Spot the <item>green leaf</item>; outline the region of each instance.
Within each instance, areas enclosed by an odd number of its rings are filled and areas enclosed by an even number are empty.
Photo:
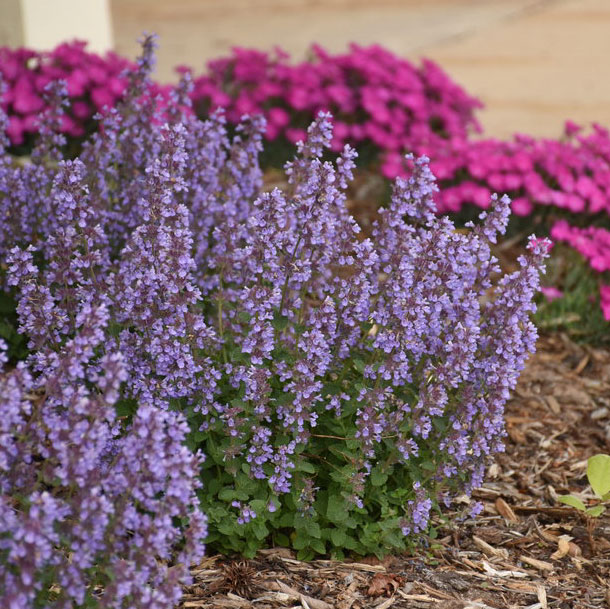
[[[296,470],[299,471],[308,473],[313,474],[317,473],[316,472],[315,466],[308,461],[304,460],[298,460],[296,466]]]
[[[209,432],[207,431],[202,431],[198,430],[196,431],[191,433],[191,437],[195,442],[199,443],[205,440],[209,434]]]
[[[593,517],[597,518],[598,517],[605,511],[605,507],[601,505],[596,505],[586,510],[586,513]]]
[[[437,469],[437,465],[432,462],[433,461],[425,461],[421,463],[421,468],[428,471],[435,472]]]
[[[324,542],[320,539],[312,539],[309,546],[319,554],[326,554],[326,547]]]
[[[295,394],[292,392],[284,392],[275,398],[275,402],[279,405],[287,405],[293,403],[295,399]]]
[[[333,493],[329,493],[327,511],[327,518],[334,523],[343,523],[348,517],[348,512],[346,508],[345,501],[342,496],[336,491]]]
[[[276,312],[272,321],[272,325],[276,330],[281,331],[287,327],[289,323],[289,319],[285,316],[281,315]]]
[[[235,531],[235,527],[233,523],[229,521],[224,521],[226,522],[220,522],[217,527],[219,532],[227,536],[232,535]]]
[[[129,416],[135,413],[137,409],[137,401],[133,399],[129,398],[130,399],[123,399],[116,402],[115,407],[116,413],[118,417]]]
[[[256,518],[252,523],[251,527],[254,534],[256,538],[260,541],[265,539],[269,533],[268,529],[262,521]]]
[[[249,313],[245,311],[240,311],[237,315],[237,317],[239,321],[244,323],[248,323],[252,317],[253,316]]]
[[[239,398],[236,398],[230,401],[230,405],[236,408],[244,409],[247,408],[248,404],[243,400]]]
[[[6,314],[10,314],[15,312],[17,304],[13,297],[3,291],[0,295],[0,313]]]
[[[354,538],[350,536],[346,536],[344,542],[344,547],[349,550],[354,550],[358,547],[358,543],[357,542]]]
[[[278,547],[289,547],[290,545],[290,539],[285,534],[281,533],[274,533],[274,545]]]
[[[312,549],[308,547],[303,549],[302,549],[297,552],[297,559],[301,561],[309,561],[313,559],[315,555],[315,554]]]
[[[381,471],[376,467],[371,471],[370,479],[373,486],[378,487],[383,486],[386,482],[388,478],[388,474]]]
[[[319,539],[321,536],[321,530],[319,524],[309,517],[305,517],[306,524],[305,529],[308,534],[313,538]]]
[[[560,502],[575,508],[581,511],[586,511],[586,507],[582,501],[576,497],[572,495],[563,495],[558,498]]]
[[[230,487],[226,487],[221,489],[218,494],[218,498],[222,501],[228,502],[233,500],[237,497],[237,493],[234,488]]]
[[[342,547],[345,542],[346,538],[346,532],[342,529],[331,529],[330,534],[330,538],[334,546],[338,547]]]
[[[365,363],[360,359],[354,359],[353,362],[354,367],[358,372],[363,373],[365,368]]]
[[[250,507],[257,515],[261,515],[265,514],[266,511],[267,501],[257,499],[250,502]]]
[[[610,491],[610,455],[602,454],[598,454],[588,459],[587,474],[588,479],[591,486],[596,495],[601,498]]]
[[[310,543],[310,537],[303,531],[299,529],[293,539],[292,547],[296,550],[301,550],[309,547]]]

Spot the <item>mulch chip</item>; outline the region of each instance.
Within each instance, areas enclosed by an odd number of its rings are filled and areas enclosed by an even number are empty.
[[[460,520],[447,513],[449,524],[440,525],[438,539],[414,555],[363,559],[359,562],[319,561],[299,562],[288,549],[262,550],[255,559],[234,561],[222,556],[210,556],[193,571],[194,584],[186,590],[181,606],[185,609],[213,608],[250,609],[434,609],[597,609],[610,606],[610,513],[590,520],[557,501],[558,494],[576,493],[586,502],[593,499],[586,478],[586,460],[596,453],[610,453],[610,351],[575,344],[563,335],[541,337],[536,355],[532,357],[506,410],[507,433],[506,449],[489,468],[486,485],[474,492],[474,497],[484,503],[483,513],[475,520]]]

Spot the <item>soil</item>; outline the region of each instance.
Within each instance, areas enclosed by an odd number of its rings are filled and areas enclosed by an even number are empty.
[[[506,449],[489,468],[486,484],[473,495],[484,504],[484,511],[477,519],[460,521],[456,514],[446,513],[449,524],[441,525],[439,538],[413,555],[343,562],[320,560],[306,563],[296,560],[290,550],[279,548],[263,551],[253,560],[236,560],[221,556],[209,556],[193,571],[194,585],[186,589],[181,608],[274,609],[284,607],[308,609],[434,609],[513,609],[582,609],[610,607],[610,511],[594,520],[559,502],[558,494],[575,493],[591,506],[595,501],[586,481],[586,458],[599,453],[610,453],[610,351],[574,344],[565,334],[540,338],[537,353],[531,358],[506,409],[507,438]]]

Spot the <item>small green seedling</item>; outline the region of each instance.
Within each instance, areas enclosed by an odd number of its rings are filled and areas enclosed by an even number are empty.
[[[590,485],[594,493],[599,500],[603,502],[610,502],[610,455],[602,454],[598,454],[588,459],[587,468],[587,477]],[[559,497],[559,501],[565,504],[573,507],[592,517],[597,518],[605,511],[605,507],[600,504],[587,508],[581,499],[572,495],[564,495]]]

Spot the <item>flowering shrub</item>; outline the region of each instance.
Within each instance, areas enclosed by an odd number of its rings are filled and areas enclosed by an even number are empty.
[[[364,48],[352,44],[348,53],[332,55],[317,45],[312,48],[312,59],[292,66],[286,53],[278,49],[274,56],[251,49],[235,49],[232,56],[215,60],[208,64],[208,72],[195,80],[192,96],[196,112],[203,117],[216,107],[225,107],[228,120],[236,124],[243,114],[263,114],[267,120],[266,138],[271,141],[295,143],[305,137],[305,129],[320,111],[330,111],[335,118],[331,150],[340,151],[346,143],[361,148],[370,147],[382,163],[382,173],[393,178],[403,166],[402,154],[422,146],[436,146],[448,140],[465,139],[470,132],[481,130],[473,112],[481,106],[480,102],[468,95],[433,62],[425,60],[417,67],[379,46]],[[286,159],[289,147],[284,146]]]
[[[148,449],[150,468],[160,459],[150,499],[176,498],[171,515],[180,517],[194,501],[186,481],[197,464],[181,451],[183,415],[190,425],[187,446],[206,455],[198,496],[209,523],[208,543],[217,549],[251,554],[268,542],[292,545],[301,555],[385,552],[403,547],[429,527],[432,511],[481,483],[489,456],[502,449],[504,404],[535,342],[536,330],[529,318],[548,241],[533,238],[516,271],[492,282],[500,271],[489,247],[508,224],[510,201],[496,198],[480,224],[460,233],[448,218],[435,215],[436,184],[425,157],[405,160],[411,175],[396,181],[390,205],[381,211],[370,235],[365,237],[345,206],[345,196],[357,153],[346,145],[335,162],[324,160],[332,143],[331,117],[322,113],[312,124],[293,161],[287,164],[288,188],[264,193],[258,160],[265,122],[246,118],[231,139],[220,113],[202,123],[187,111],[190,81],[185,76],[167,112],[145,94],[153,47],[149,40],[122,104],[102,118],[101,128],[74,161],[60,161],[50,127],[27,165],[1,157],[0,184],[3,223],[0,245],[9,265],[6,286],[16,290],[20,330],[29,336],[29,373],[49,383],[56,369],[87,392],[81,401],[58,381],[43,391],[61,397],[41,402],[62,410],[45,427],[49,434],[74,433],[70,451],[89,451],[85,420],[101,425],[99,446],[116,433],[119,449],[109,448],[112,467],[140,469],[139,437],[155,437],[169,449]],[[140,533],[141,521],[130,511],[133,535],[163,534],[151,552],[165,559],[178,534],[169,519]],[[156,584],[172,571],[156,573],[148,562],[133,586]],[[178,460],[181,489],[165,488],[170,455]],[[42,124],[51,126],[61,112],[61,87],[53,87],[58,100]],[[105,378],[120,378],[111,397],[104,397]],[[104,561],[113,563],[116,546],[100,546]],[[61,363],[74,350],[80,364]],[[187,548],[196,548],[194,536],[187,531]],[[113,594],[112,578],[100,582]],[[78,589],[65,588],[79,603]],[[89,317],[101,318],[89,331]],[[98,476],[116,475],[103,467]],[[128,487],[138,494],[139,479]],[[12,571],[24,569],[11,559]],[[111,362],[120,372],[106,371]]]
[[[287,195],[276,190],[258,199],[248,220],[238,228],[217,226],[213,234],[231,246],[223,248],[222,262],[213,262],[221,277],[220,290],[209,295],[216,304],[219,334],[224,343],[221,387],[226,387],[224,405],[194,415],[210,473],[222,465],[224,472],[206,484],[212,530],[209,541],[250,553],[271,533],[276,543],[291,543],[303,556],[349,549],[361,554],[405,547],[405,536],[426,530],[433,507],[481,483],[487,456],[502,448],[502,407],[537,336],[527,316],[548,242],[531,240],[529,256],[520,259],[521,269],[498,282],[495,300],[481,306],[481,297],[491,286],[490,275],[498,270],[488,246],[507,227],[509,199],[498,200],[492,212],[469,234],[457,233],[449,219],[434,215],[435,183],[424,158],[415,162],[411,178],[397,181],[389,209],[383,210],[370,238],[358,238],[359,228],[344,210],[344,191],[353,168],[354,152],[346,146],[335,167],[321,157],[330,144],[332,131],[328,117],[322,117],[309,128],[307,144],[299,144],[299,155],[286,167],[291,187]]]
[[[69,103],[61,118],[61,132],[72,138],[80,138],[91,133],[96,127],[95,115],[104,109],[114,107],[123,96],[128,80],[127,73],[136,67],[129,61],[111,51],[103,57],[86,51],[86,43],[76,41],[62,44],[48,52],[39,52],[24,48],[14,49],[0,46],[0,81],[4,82],[3,108],[9,119],[6,129],[11,145],[27,150],[32,146],[39,129],[39,116],[50,106],[45,99],[45,89],[49,83],[63,79],[67,87]],[[166,93],[164,88],[153,85],[154,94]]]

